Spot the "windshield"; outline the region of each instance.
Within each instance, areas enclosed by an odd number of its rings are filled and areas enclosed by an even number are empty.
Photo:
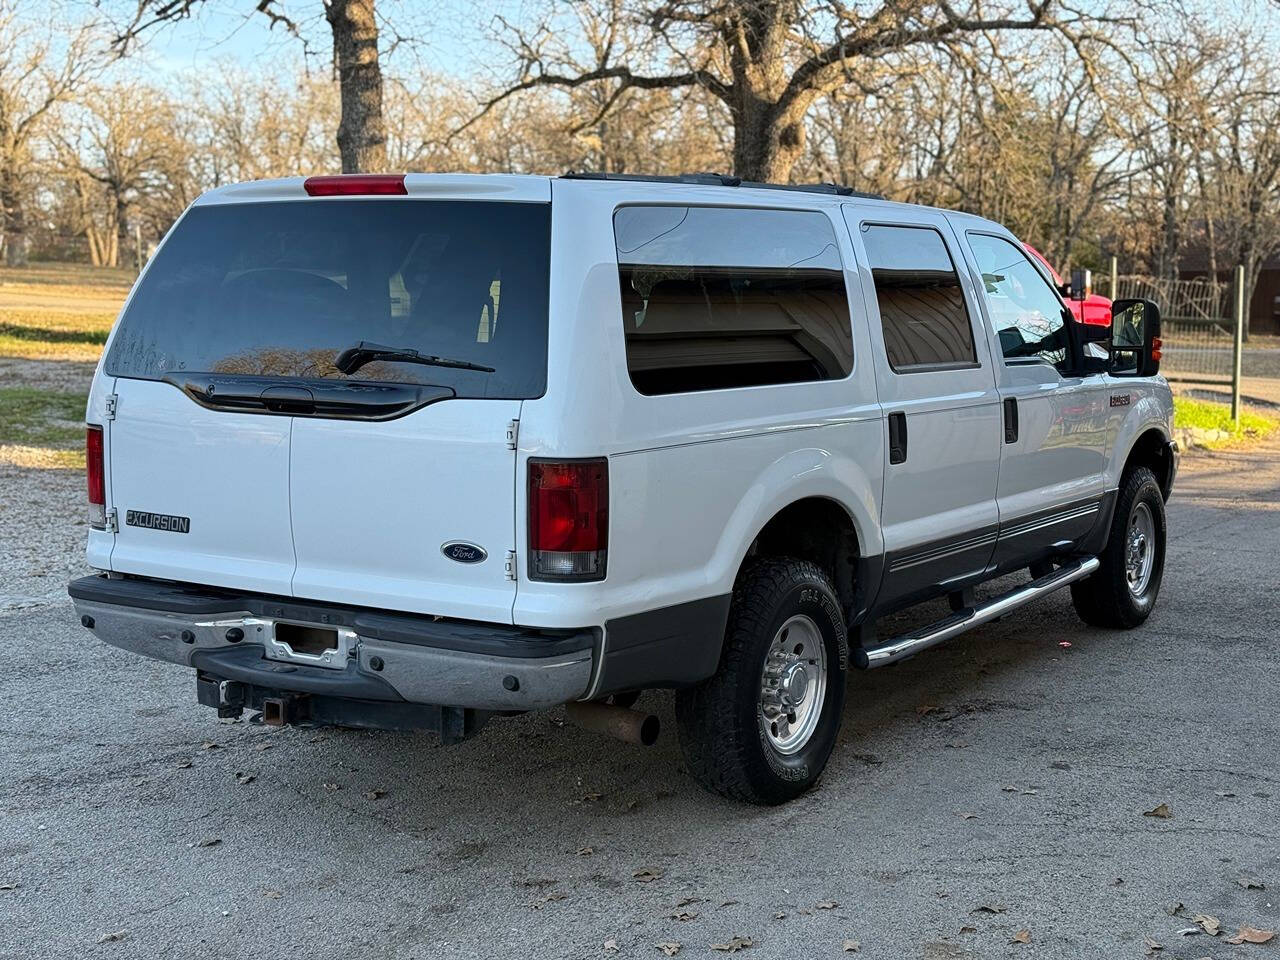
[[[106,371],[113,376],[160,380],[191,372],[297,379],[353,379],[450,386],[459,397],[520,399],[540,396],[545,388],[550,214],[547,204],[480,201],[322,200],[199,206],[186,215],[148,269],[125,314],[106,361]],[[339,353],[362,341],[462,361],[483,369],[456,369],[388,359],[368,362],[346,376],[333,364]]]

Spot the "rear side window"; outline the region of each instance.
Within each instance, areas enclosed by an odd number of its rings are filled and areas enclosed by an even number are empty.
[[[844,378],[852,371],[852,340],[845,282],[833,228],[825,214],[805,211],[666,206],[620,207],[614,218],[628,368],[633,384],[642,393],[650,395]]]
[[[863,224],[862,232],[873,277],[889,364],[896,373],[976,365],[976,354],[972,329],[957,271],[939,231],[929,227]]]
[[[338,353],[363,341],[492,368],[492,373],[380,359],[353,370],[350,379],[449,386],[462,398],[533,398],[545,392],[550,213],[547,204],[471,201],[317,199],[198,207],[188,212],[150,266],[121,321],[105,364],[108,374],[161,381],[193,372],[306,380],[349,379],[334,366]]]

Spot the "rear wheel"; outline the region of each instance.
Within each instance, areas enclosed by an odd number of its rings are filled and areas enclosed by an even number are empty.
[[[847,634],[840,606],[828,576],[815,564],[794,559],[772,558],[755,563],[741,575],[735,589],[719,670],[713,677],[695,687],[676,692],[676,715],[681,746],[691,772],[706,788],[738,800],[763,804],[780,804],[806,791],[818,780],[835,742],[843,710],[848,658]]]
[[[1163,496],[1154,474],[1147,467],[1139,467],[1127,475],[1119,494],[1108,541],[1100,557],[1101,566],[1095,574],[1071,585],[1073,604],[1083,621],[1095,626],[1128,629],[1142,624],[1154,607],[1162,578],[1166,546],[1166,526]]]

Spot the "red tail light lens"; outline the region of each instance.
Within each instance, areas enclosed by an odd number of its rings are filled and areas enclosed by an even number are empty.
[[[1157,363],[1161,361],[1162,357],[1162,340],[1156,336],[1152,341],[1152,345],[1151,358]]]
[[[96,529],[105,529],[105,484],[103,427],[89,424],[86,430],[86,465],[89,524]]]
[[[528,467],[528,500],[530,556],[529,577],[535,580],[585,581],[604,579],[606,566],[608,519],[608,460],[602,459],[562,461],[530,460]]]
[[[305,179],[303,186],[309,196],[375,195],[407,195],[404,175],[372,174],[347,174],[343,175],[315,176]]]

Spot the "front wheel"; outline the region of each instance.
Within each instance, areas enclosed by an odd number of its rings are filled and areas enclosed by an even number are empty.
[[[828,576],[812,562],[772,557],[755,563],[740,576],[734,594],[719,669],[712,678],[676,694],[676,717],[681,747],[691,772],[706,788],[734,799],[761,804],[779,804],[800,795],[817,781],[833,748],[843,711],[848,659],[847,633],[841,608]]]
[[[1073,603],[1077,612],[1086,623],[1096,626],[1129,629],[1142,624],[1153,609],[1161,584],[1166,548],[1166,521],[1163,498],[1154,474],[1144,466],[1127,475],[1119,493],[1108,541],[1100,557],[1101,567],[1092,576],[1071,585]]]

